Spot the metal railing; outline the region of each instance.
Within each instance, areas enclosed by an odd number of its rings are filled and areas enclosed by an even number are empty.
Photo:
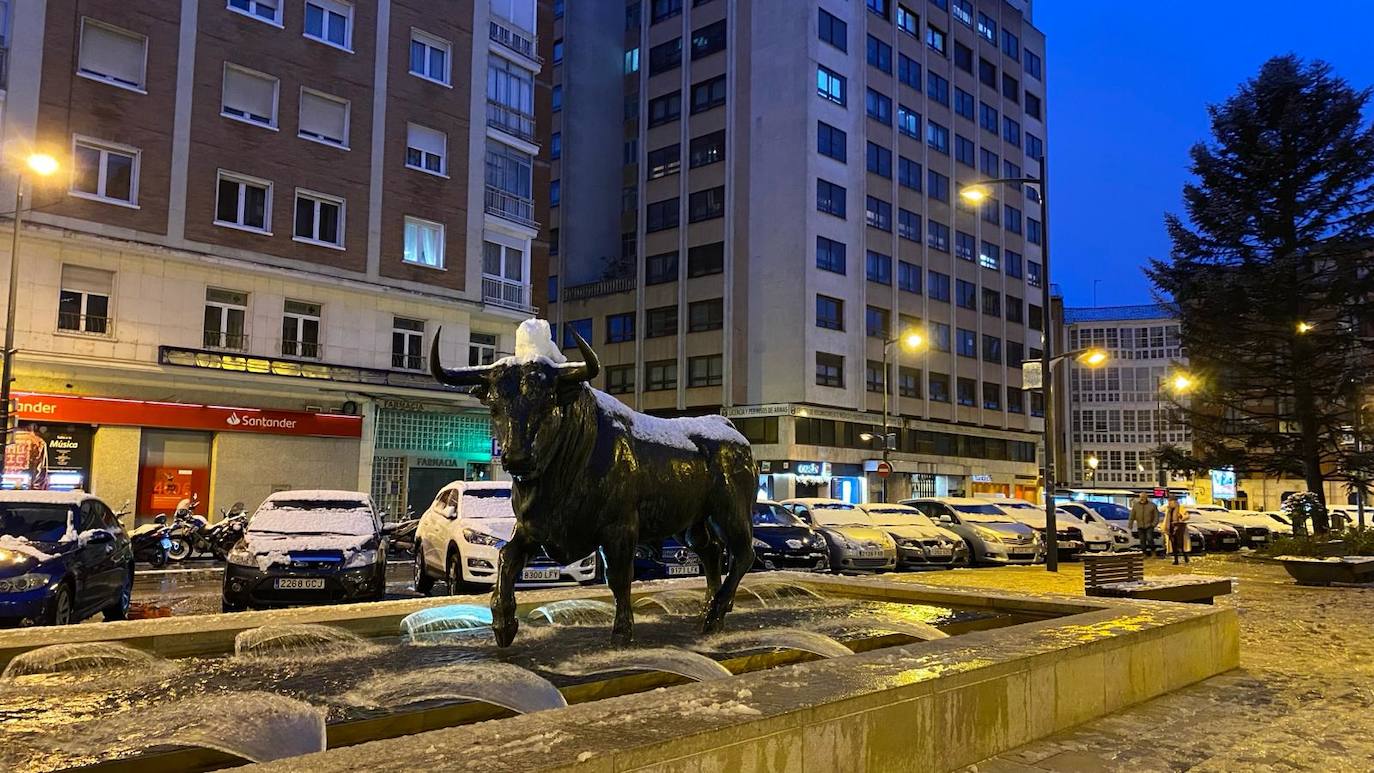
[[[527,226],[537,228],[538,224],[533,218],[533,200],[513,194],[490,185],[485,187],[485,208],[487,212]]]
[[[205,330],[203,334],[203,346],[207,348],[237,351],[246,351],[248,347],[248,337],[244,334],[227,333],[219,331]]]
[[[490,39],[531,60],[542,64],[543,59],[537,55],[537,48],[534,36],[523,35],[505,24],[492,18],[489,25],[489,33]]]
[[[620,278],[603,280],[564,288],[559,299],[565,301],[573,301],[632,291],[636,288],[636,278],[632,276]]]
[[[535,138],[535,116],[488,98],[487,107],[487,125],[527,141],[534,142]]]
[[[416,371],[424,370],[425,366],[425,359],[423,355],[411,355],[399,353],[393,353],[392,358],[392,367],[398,369]]]
[[[321,345],[317,342],[300,341],[285,339],[282,342],[282,355],[311,359],[319,359],[320,355]]]
[[[81,333],[102,336],[107,336],[111,334],[113,318],[103,316],[85,315],[67,312],[60,312],[58,320],[58,330],[65,332]]]
[[[482,279],[482,296],[484,302],[518,310],[529,310],[529,285],[494,276],[484,275]]]

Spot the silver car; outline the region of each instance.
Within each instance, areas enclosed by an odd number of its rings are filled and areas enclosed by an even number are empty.
[[[910,505],[930,517],[936,524],[949,529],[962,536],[969,546],[972,563],[1032,564],[1044,561],[1044,545],[1039,535],[1030,527],[1011,518],[995,505],[984,500],[946,497],[905,500],[901,503]]]
[[[830,555],[830,567],[832,571],[858,570],[887,571],[895,569],[897,564],[897,545],[885,529],[874,524],[868,514],[854,505],[839,500],[818,498],[786,499],[781,504],[822,534],[828,543]]]

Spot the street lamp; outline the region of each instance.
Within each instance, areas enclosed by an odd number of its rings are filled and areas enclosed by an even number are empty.
[[[917,351],[925,348],[926,340],[918,331],[909,330],[901,335],[884,340],[882,350],[883,408],[882,458],[883,464],[890,464],[890,455],[894,445],[895,438],[889,429],[891,383],[890,379],[889,352],[892,346],[899,343],[910,351]],[[881,502],[887,502],[887,475],[880,475],[881,485]],[[867,442],[873,439],[870,433],[861,433],[860,437]]]
[[[1054,498],[1055,480],[1054,460],[1055,450],[1052,379],[1053,355],[1053,336],[1050,271],[1047,169],[1047,156],[1042,153],[1040,160],[1040,179],[1024,176],[982,180],[963,187],[959,193],[960,197],[971,204],[979,204],[990,198],[992,186],[1032,184],[1038,187],[1042,234],[1041,243],[1041,285],[1043,346],[1041,359],[1043,407],[1043,439],[1045,454],[1043,474],[1047,548],[1046,569],[1055,573],[1058,568],[1056,519]]]
[[[1306,321],[1299,321],[1296,326],[1296,332],[1299,334],[1304,334],[1308,333],[1314,329],[1315,325]]]
[[[3,356],[3,367],[0,371],[0,413],[3,417],[3,429],[0,433],[0,458],[4,457],[11,439],[11,384],[13,376],[15,313],[19,256],[20,234],[22,226],[24,168],[20,168],[16,178],[16,189],[11,250],[10,254]],[[40,153],[32,153],[24,161],[24,166],[31,173],[39,177],[46,177],[55,173],[60,165],[54,157]]]

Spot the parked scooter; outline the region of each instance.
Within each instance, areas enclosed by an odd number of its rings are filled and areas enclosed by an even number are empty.
[[[245,503],[237,502],[226,511],[221,508],[221,520],[203,529],[198,535],[205,551],[210,552],[217,560],[225,560],[229,552],[242,538],[247,527],[248,519]]]
[[[407,507],[406,519],[388,523],[385,529],[389,537],[388,548],[390,553],[395,554],[411,555],[414,551],[419,518],[415,516],[413,508]]]
[[[168,563],[173,544],[170,535],[170,528],[166,525],[167,519],[165,514],[159,514],[154,518],[153,522],[141,525],[130,532],[131,545],[134,552],[135,560],[144,561],[159,569]],[[116,514],[122,517],[128,510],[128,502],[124,510]]]
[[[180,562],[192,556],[201,540],[200,533],[206,528],[207,522],[205,518],[193,512],[198,503],[198,496],[193,494],[191,498],[181,500],[173,516],[173,523],[169,530],[169,538],[172,544],[168,551],[170,560]]]

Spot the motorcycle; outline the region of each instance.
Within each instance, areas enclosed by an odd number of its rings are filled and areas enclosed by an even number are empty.
[[[194,498],[180,502],[176,512],[176,521],[169,536],[172,543],[169,553],[170,560],[181,561],[196,554],[209,554],[219,560],[225,560],[232,547],[242,538],[247,526],[248,516],[244,502],[236,502],[228,511],[221,509],[221,519],[210,525],[205,517],[193,512],[198,501]]]
[[[130,539],[136,561],[144,561],[157,568],[163,567],[168,563],[171,549],[173,545],[165,514],[160,514],[151,522],[138,527],[130,532]]]
[[[419,518],[415,516],[413,508],[407,507],[406,519],[392,522],[387,524],[386,531],[389,537],[389,552],[397,554],[413,554],[415,548],[416,534],[419,523]]]
[[[247,528],[248,516],[243,502],[237,502],[227,511],[221,509],[221,520],[201,530],[198,535],[205,551],[210,552],[217,560],[226,560],[228,553],[242,538]]]
[[[207,522],[205,518],[194,513],[194,509],[198,504],[198,496],[193,494],[192,498],[180,500],[173,516],[173,524],[170,528],[168,536],[172,544],[169,549],[169,560],[180,562],[192,556],[201,540],[200,533],[206,526]]]

